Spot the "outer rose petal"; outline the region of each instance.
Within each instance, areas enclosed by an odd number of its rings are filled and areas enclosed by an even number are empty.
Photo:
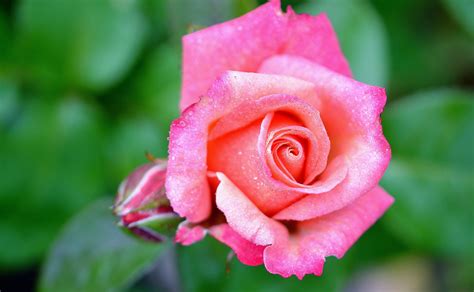
[[[191,226],[193,225],[185,221],[179,226],[175,236],[175,242],[179,243],[185,246],[191,245],[203,239],[206,235],[208,233],[221,242],[232,248],[240,261],[247,265],[255,266],[263,263],[263,252],[264,246],[258,246],[245,239],[236,232],[227,224],[214,225],[208,229],[200,225]]]
[[[315,98],[314,88],[311,83],[290,77],[251,73],[235,72],[228,72],[218,79],[208,93],[208,97],[203,97],[199,102],[190,107],[171,125],[169,147],[169,156],[165,187],[167,196],[170,201],[174,211],[191,222],[200,222],[209,216],[211,208],[211,197],[207,175],[207,154],[208,132],[209,126],[220,118],[226,115],[242,103],[257,99],[262,96],[277,94],[286,94],[296,96],[308,101]]]
[[[201,240],[206,236],[207,230],[203,227],[199,225],[193,226],[186,221],[183,221],[178,227],[175,237],[175,242],[179,243],[186,246],[191,245]]]
[[[272,1],[239,18],[198,31],[183,37],[183,75],[182,96],[179,107],[183,110],[200,99],[198,98],[206,93],[213,81],[220,75],[228,70],[255,72],[262,61],[275,54],[285,39],[287,18],[281,11],[278,1]]]
[[[352,74],[349,65],[340,48],[336,34],[327,16],[323,13],[316,16],[305,14],[297,14],[288,6],[288,29],[289,27],[288,37],[283,50],[279,51],[281,53],[303,57],[309,60],[322,65],[334,71],[352,78]]]
[[[305,59],[293,56],[283,55],[270,58],[261,65],[260,72],[291,76],[312,82],[316,87],[321,103],[320,113],[331,141],[331,155],[336,156],[344,154],[348,160],[348,170],[346,179],[335,188],[328,192],[317,196],[307,196],[278,213],[274,217],[281,220],[307,220],[330,213],[343,207],[375,186],[379,181],[388,165],[391,155],[389,145],[383,135],[380,118],[386,99],[384,89],[364,84],[336,73]]]
[[[222,224],[214,226],[210,229],[210,234],[218,240],[232,248],[235,253],[240,261],[244,264],[252,266],[256,266],[263,263],[263,251],[265,247],[256,245],[245,239],[236,232],[227,224]]]
[[[228,70],[256,72],[262,62],[273,55],[283,53],[293,54],[302,56],[347,76],[351,76],[348,64],[339,47],[336,35],[330,23],[325,15],[315,17],[308,15],[296,15],[290,8],[287,15],[281,11],[279,1],[272,1],[239,18],[201,30],[185,36],[183,40],[183,74],[182,97],[179,107],[183,110],[192,104],[198,101],[201,96],[205,94],[214,80],[221,74]]]
[[[272,245],[266,248],[264,252],[264,263],[268,271],[286,277],[294,275],[301,279],[307,274],[321,275],[326,256],[334,256],[341,258],[345,253],[355,242],[385,211],[393,202],[393,198],[389,195],[380,187],[376,187],[364,195],[360,197],[347,207],[325,216],[307,221],[296,223],[296,233],[277,238],[277,241]]]
[[[274,243],[278,237],[285,233],[285,229],[283,225],[265,215],[248,199],[246,195],[241,192],[223,173],[216,173],[220,183],[216,191],[216,202],[217,206],[224,214],[229,225],[244,238],[258,245],[269,245]]]
[[[334,256],[341,258],[354,243],[385,211],[393,202],[393,198],[380,187],[376,187],[364,195],[360,197],[347,207],[322,217],[302,222],[295,222],[297,230],[291,233],[280,223],[266,216],[222,173],[216,173],[221,182],[216,192],[216,200],[218,208],[224,213],[229,225],[244,238],[258,245],[266,245],[264,252],[264,264],[268,271],[286,277],[294,275],[301,279],[304,275],[309,274],[321,275],[326,256]]]

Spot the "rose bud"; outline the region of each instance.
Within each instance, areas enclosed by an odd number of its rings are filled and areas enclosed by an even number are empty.
[[[242,263],[249,265],[264,265],[269,272],[286,277],[294,275],[300,279],[309,274],[321,275],[326,257],[332,256],[341,258],[365,231],[380,218],[394,201],[378,184],[391,158],[390,147],[383,134],[380,117],[386,101],[385,89],[353,80],[349,65],[340,48],[335,33],[326,15],[298,15],[290,8],[283,12],[278,1],[274,0],[239,18],[194,32],[183,38],[183,79],[180,117],[171,125],[166,180],[166,192],[174,211],[187,220],[178,227],[175,240],[184,245],[192,244],[209,234],[230,247]]]
[[[130,174],[120,185],[114,207],[114,213],[120,217],[119,225],[129,232],[141,238],[149,241],[158,242],[164,241],[168,236],[172,236],[175,232],[178,225],[183,219],[176,214],[171,207],[165,193],[164,186],[166,171],[166,162],[155,160],[154,162],[148,163],[139,167]]]

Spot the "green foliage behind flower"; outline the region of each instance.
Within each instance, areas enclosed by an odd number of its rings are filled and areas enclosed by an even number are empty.
[[[239,0],[19,0],[0,3],[0,213],[0,283],[29,290],[36,286],[45,291],[120,289],[155,289],[157,284],[144,277],[136,286],[132,284],[152,264],[150,259],[167,249],[144,247],[116,233],[110,217],[96,209],[111,203],[118,184],[132,169],[146,161],[144,154],[147,150],[158,157],[167,156],[168,124],[177,116],[180,85],[180,36],[189,30],[229,19],[252,9],[265,1]],[[474,81],[474,42],[471,1],[432,1],[338,0],[332,1],[281,1],[293,5],[298,12],[318,13],[325,10],[333,23],[357,80],[387,88],[389,99],[383,119],[385,132],[392,145],[393,161],[382,183],[396,199],[394,206],[381,221],[360,240],[343,261],[328,260],[326,277],[287,281],[262,272],[260,268],[245,267],[234,260],[230,263],[230,274],[224,273],[228,249],[208,239],[186,250],[178,249],[174,268],[166,268],[182,275],[179,286],[186,291],[223,290],[280,291],[314,289],[338,291],[349,286],[358,288],[359,271],[369,271],[373,267],[390,268],[393,260],[414,256],[418,274],[428,273],[428,280],[452,290],[472,288],[473,229],[474,173],[473,143],[474,137],[473,91]],[[123,264],[131,263],[133,277],[124,277]],[[428,270],[436,264],[442,276],[436,277]],[[105,252],[98,254],[88,252],[94,245]],[[94,280],[83,286],[79,275]],[[92,222],[98,222],[96,228],[82,229]],[[72,270],[67,267],[76,259],[81,259]],[[22,277],[24,271],[33,271],[34,276]],[[108,234],[121,243],[103,239]]]

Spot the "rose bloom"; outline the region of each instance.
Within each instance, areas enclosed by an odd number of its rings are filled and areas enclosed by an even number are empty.
[[[185,218],[177,230],[176,241],[186,246],[200,240],[208,233],[234,250],[240,261],[247,265],[264,265],[269,272],[286,277],[294,275],[301,279],[307,274],[321,275],[326,256],[342,257],[349,248],[392,204],[393,200],[378,184],[390,160],[390,148],[382,132],[380,116],[386,101],[385,89],[364,84],[353,79],[348,63],[341,51],[334,31],[326,15],[297,15],[289,7],[286,13],[281,11],[279,1],[272,1],[241,17],[186,35],[183,40],[183,79],[180,117],[171,125],[165,190],[174,212]]]

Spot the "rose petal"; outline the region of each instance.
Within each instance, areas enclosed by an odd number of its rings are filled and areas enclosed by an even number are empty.
[[[267,137],[266,154],[266,161],[273,174],[280,178],[279,180],[286,183],[287,185],[295,187],[305,187],[305,185],[310,184],[316,176],[320,174],[326,167],[329,150],[329,140],[326,135],[323,141],[315,137],[314,132],[312,132],[307,128],[299,126],[287,126],[285,127],[281,127],[271,130]],[[275,139],[282,139],[293,144],[300,144],[291,137],[285,137],[289,135],[301,138],[306,140],[306,149],[299,145],[301,156],[296,162],[297,164],[299,159],[306,164],[304,174],[306,175],[304,180],[309,182],[304,184],[294,179],[291,181],[292,175],[286,177],[280,177],[284,174],[280,171],[295,164],[290,160],[292,156],[282,157],[276,153],[272,148]],[[300,171],[303,170],[302,164]],[[307,155],[302,152],[306,151]],[[281,163],[281,167],[277,165]],[[326,134],[325,129],[323,133]]]
[[[295,120],[295,124],[303,126],[308,129],[303,129],[299,131],[295,130],[295,134],[300,133],[311,141],[308,146],[308,152],[305,173],[308,178],[308,183],[314,180],[314,178],[322,172],[326,166],[330,145],[325,128],[320,119],[319,112],[306,101],[299,98],[282,94],[277,94],[263,97],[254,101],[245,102],[238,106],[235,110],[218,121],[216,125],[211,128],[209,140],[211,141],[250,124],[256,120],[260,119],[268,113],[277,112],[284,114],[290,114]],[[278,119],[289,118],[289,116],[278,115],[272,122],[271,127],[272,131],[276,129],[278,133],[282,131],[284,127],[279,124]],[[319,101],[315,95],[309,100],[314,104],[318,104]],[[301,187],[304,185],[295,182],[293,185],[287,180],[286,182],[292,186]],[[267,142],[267,134],[262,138]],[[291,126],[288,131],[295,128]],[[217,147],[219,152],[221,147]],[[224,155],[220,152],[219,156]]]
[[[263,262],[263,251],[265,247],[256,245],[245,239],[236,232],[227,224],[220,224],[210,228],[210,234],[218,240],[223,243],[229,246],[235,253],[237,257],[242,263],[247,265],[254,266],[261,265]]]
[[[214,80],[221,74],[228,70],[255,72],[263,61],[275,54],[284,53],[299,55],[319,63],[345,75],[350,76],[350,70],[347,62],[340,49],[335,32],[326,16],[322,15],[315,17],[307,15],[296,15],[290,8],[285,15],[281,10],[279,1],[270,1],[247,14],[236,19],[201,30],[185,36],[183,40],[183,74],[182,97],[179,105],[182,110],[194,103],[208,90]]]
[[[346,179],[331,191],[317,196],[307,196],[277,214],[275,218],[285,220],[306,220],[320,216],[342,208],[375,186],[381,178],[388,165],[391,155],[389,145],[383,135],[380,120],[380,114],[386,101],[386,97],[384,89],[364,84],[336,73],[316,64],[295,56],[282,55],[270,58],[261,65],[260,72],[286,75],[295,77],[312,82],[316,87],[321,103],[321,116],[331,141],[331,157],[342,155],[346,157],[348,166]]]
[[[198,101],[200,96],[206,93],[213,81],[220,75],[228,70],[255,72],[262,61],[276,53],[286,37],[286,16],[281,12],[279,2],[273,1],[259,7],[251,12],[238,18],[183,36],[183,77],[182,96],[179,107],[183,110],[193,103]]]
[[[267,142],[267,152],[266,154],[267,160],[273,175],[281,181],[287,180],[286,184],[291,184],[295,182],[300,181],[304,178],[304,170],[306,159],[305,148],[300,140],[296,138],[290,130],[286,130],[290,133],[280,134],[280,137],[275,137],[271,140]],[[306,134],[303,138],[314,140],[314,136],[310,134]],[[295,127],[295,130],[300,130],[304,132],[310,131],[302,127]]]
[[[191,245],[198,241],[202,240],[205,236],[207,232],[207,230],[203,227],[199,225],[193,225],[186,221],[183,221],[178,227],[175,237],[175,242],[179,243],[186,246]]]
[[[290,233],[282,224],[267,217],[222,173],[216,173],[221,182],[216,193],[216,200],[218,207],[225,215],[229,225],[240,235],[247,240],[260,245],[268,245],[264,250],[264,264],[268,271],[287,277],[294,275],[301,279],[304,275],[309,274],[321,275],[326,256],[334,256],[341,258],[353,244],[385,211],[393,202],[393,198],[381,188],[377,187],[361,197],[345,208],[319,218],[301,222],[295,222],[296,226]]]
[[[166,172],[166,162],[161,162],[159,163],[148,163],[134,170],[120,185],[114,209],[115,213],[120,216],[126,215],[134,210],[142,208],[148,204],[153,204],[165,198],[165,193],[161,191],[164,185]]]
[[[258,246],[243,238],[227,224],[220,224],[212,226],[208,229],[203,226],[190,224],[191,223],[185,221],[179,226],[175,236],[175,242],[179,243],[185,246],[191,245],[203,239],[206,235],[208,233],[216,239],[230,247],[235,253],[241,262],[247,265],[255,266],[263,263],[263,252],[264,246]]]
[[[224,173],[216,173],[220,183],[216,192],[216,202],[217,206],[224,214],[229,225],[244,238],[258,245],[267,245],[272,244],[281,233],[284,232],[284,227],[279,223],[264,215],[226,176]]]
[[[267,117],[262,124],[258,121],[238,131],[233,132],[220,138],[209,144],[209,153],[208,164],[210,169],[225,173],[228,177],[232,177],[232,182],[264,213],[268,215],[272,215],[302,197],[303,195],[293,191],[289,191],[288,186],[272,178],[272,174],[269,168],[265,166],[265,153],[259,154],[257,148],[258,139],[261,128],[265,126]]]
[[[322,217],[306,221],[296,223],[296,230],[289,234],[277,238],[275,243],[264,250],[264,263],[268,271],[286,277],[294,275],[301,279],[307,274],[321,275],[323,268],[325,257],[330,256],[342,257],[345,253],[355,242],[385,211],[393,202],[393,198],[380,187],[376,187],[366,194],[360,197],[347,207]]]
[[[181,217],[185,217],[191,222],[200,222],[209,216],[211,208],[211,198],[207,176],[207,150],[208,130],[210,125],[231,112],[242,103],[257,99],[263,96],[283,93],[288,95],[297,96],[305,100],[315,99],[314,87],[310,83],[290,77],[263,74],[236,72],[227,72],[218,79],[205,97],[182,113],[181,117],[173,122],[171,126],[169,141],[169,156],[165,187],[167,195],[173,208]]]
[[[287,11],[288,19],[289,36],[284,47],[279,53],[285,54],[299,56],[324,66],[334,71],[349,77],[353,76],[352,75],[349,65],[340,48],[337,36],[326,14],[323,13],[316,16],[305,14],[296,14],[289,6]]]
[[[324,147],[329,147],[329,143],[324,126],[321,122],[319,116],[318,107],[313,105],[320,103],[314,90],[311,95],[306,95],[301,97],[288,95],[283,93],[264,96],[259,96],[252,100],[242,103],[231,112],[218,121],[211,130],[209,136],[209,140],[214,140],[233,131],[246,126],[257,120],[262,118],[268,113],[277,111],[291,114],[316,134],[318,134],[317,138],[325,143]]]
[[[271,216],[300,199],[306,194],[317,194],[329,191],[344,179],[346,172],[345,159],[335,164],[341,169],[336,170],[332,167],[330,172],[325,171],[317,182],[311,185],[304,185],[290,186],[274,178],[270,169],[271,165],[267,165],[266,158],[266,149],[267,133],[272,121],[272,113],[266,115],[262,122],[256,121],[250,125],[228,134],[209,143],[208,148],[209,153],[208,164],[210,170],[224,172],[233,182],[264,214]],[[286,102],[288,108],[292,107],[294,102]],[[286,127],[286,125],[280,122],[278,126]],[[300,105],[305,103],[299,100]],[[264,103],[259,103],[264,108]],[[307,114],[307,117],[315,116]]]

